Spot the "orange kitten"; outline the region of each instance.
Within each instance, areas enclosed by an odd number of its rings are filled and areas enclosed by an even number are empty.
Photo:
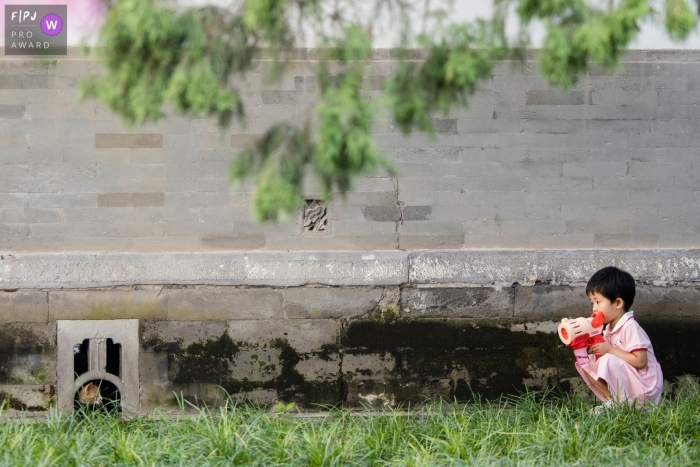
[[[89,382],[80,389],[79,394],[80,401],[84,403],[97,406],[101,406],[103,401],[98,386],[91,382]]]

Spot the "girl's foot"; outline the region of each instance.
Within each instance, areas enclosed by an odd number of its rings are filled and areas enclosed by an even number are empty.
[[[602,404],[591,409],[591,413],[597,415],[602,415],[605,411],[609,409],[614,408],[614,403],[612,399],[609,400],[602,403]]]

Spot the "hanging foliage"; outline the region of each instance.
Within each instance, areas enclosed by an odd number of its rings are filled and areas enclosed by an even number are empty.
[[[268,79],[277,76],[285,61],[304,34],[311,32],[321,43],[315,79],[317,101],[299,121],[274,123],[255,144],[237,156],[231,167],[232,179],[254,179],[253,215],[261,222],[275,221],[299,211],[305,174],[316,175],[327,197],[334,192],[347,193],[354,178],[381,168],[395,176],[393,165],[376,146],[371,129],[381,107],[365,93],[364,67],[371,56],[373,24],[389,14],[402,42],[391,53],[396,62],[391,74],[383,78],[383,101],[395,125],[405,134],[417,131],[434,134],[433,119],[438,114],[448,115],[455,107],[466,107],[480,80],[490,78],[494,60],[520,59],[528,42],[528,27],[534,20],[545,24],[546,32],[539,54],[542,74],[553,85],[571,89],[592,62],[614,69],[643,22],[654,15],[650,0],[610,0],[605,8],[588,0],[493,0],[493,17],[472,22],[456,22],[450,14],[450,2],[419,0],[378,0],[363,3],[356,0],[241,0],[229,7],[174,8],[155,0],[108,0],[109,10],[97,47],[107,70],[102,76],[83,79],[80,88],[82,98],[97,98],[130,125],[140,125],[162,119],[166,105],[178,112],[217,119],[222,128],[245,116],[243,101],[229,79],[250,69],[261,46],[268,50],[274,61]],[[697,27],[697,14],[685,0],[665,0],[662,20],[672,40],[685,39]],[[506,33],[507,19],[519,24],[518,36],[510,39]],[[420,6],[424,12],[421,24],[411,14]],[[412,53],[408,46],[422,48],[421,54]],[[370,13],[363,18],[358,12],[363,8]]]

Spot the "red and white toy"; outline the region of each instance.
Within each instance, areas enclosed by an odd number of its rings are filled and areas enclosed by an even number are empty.
[[[558,333],[560,338],[565,345],[574,349],[586,348],[604,341],[602,334],[602,330],[604,322],[604,317],[602,312],[595,312],[588,318],[581,317],[572,319],[564,318],[558,326]]]
[[[604,341],[602,334],[604,320],[604,316],[602,312],[595,312],[588,318],[581,317],[572,319],[564,318],[558,326],[558,333],[561,340],[566,346],[573,349],[579,363],[585,363],[588,359],[587,348],[593,345]]]

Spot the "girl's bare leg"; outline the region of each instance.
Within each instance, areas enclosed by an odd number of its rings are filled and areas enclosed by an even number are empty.
[[[608,386],[605,380],[601,379],[594,379],[584,370],[583,374],[585,375],[586,380],[598,390],[608,401],[612,397],[608,389]]]

